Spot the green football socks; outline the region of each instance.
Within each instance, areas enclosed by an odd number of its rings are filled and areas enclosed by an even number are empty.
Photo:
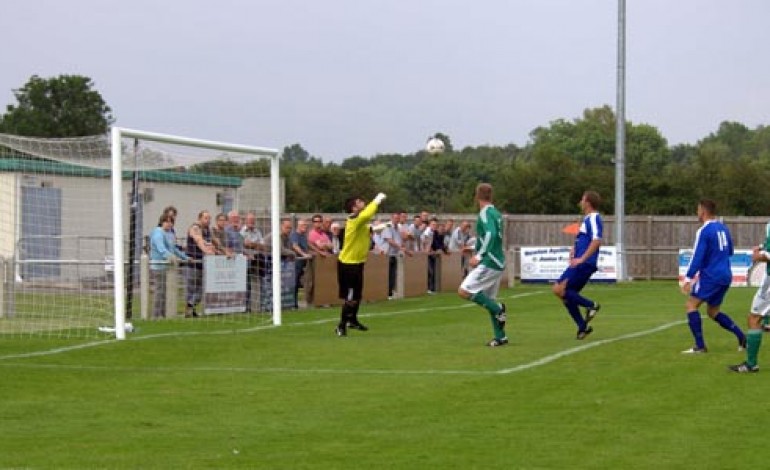
[[[761,344],[763,335],[763,331],[760,329],[750,329],[747,333],[747,359],[746,361],[749,366],[753,367],[757,365],[758,354]]]
[[[490,298],[482,292],[477,292],[471,296],[471,300],[475,303],[485,308],[489,312],[495,336],[498,339],[505,337],[505,331],[500,327],[496,317],[502,310],[500,305],[497,301]]]
[[[471,300],[475,303],[483,307],[493,315],[497,315],[501,310],[500,304],[496,301],[492,299],[487,296],[482,292],[477,292],[471,296]]]

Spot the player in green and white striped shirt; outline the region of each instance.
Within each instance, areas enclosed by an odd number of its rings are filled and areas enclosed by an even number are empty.
[[[470,300],[483,307],[489,312],[495,337],[486,344],[491,347],[503,346],[509,342],[504,330],[506,319],[506,308],[505,304],[497,302],[496,298],[505,267],[505,257],[503,245],[502,216],[492,203],[492,186],[487,183],[480,183],[476,188],[475,197],[480,209],[476,225],[476,238],[475,253],[468,263],[472,269],[463,281],[458,289],[458,293],[462,298]]]
[[[762,283],[755,293],[748,316],[748,330],[746,336],[746,361],[740,364],[728,366],[730,370],[740,373],[753,373],[759,371],[758,360],[758,353],[761,345],[763,333],[763,324],[770,316],[770,223],[766,227],[766,239],[764,244],[753,248],[752,259],[754,263],[763,262],[767,263],[766,274]]]
[[[765,249],[770,251],[770,221],[765,228],[766,234]],[[763,330],[766,332],[770,332],[770,315],[762,317]],[[766,263],[766,274],[770,276],[770,263]]]

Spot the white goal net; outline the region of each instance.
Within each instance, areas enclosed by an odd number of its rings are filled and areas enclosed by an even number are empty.
[[[280,262],[276,264],[267,289],[252,278],[255,260],[242,248],[229,249],[224,243],[223,228],[239,232],[248,217],[252,229],[275,237],[282,200],[276,150],[118,128],[109,135],[62,139],[32,138],[0,134],[0,328],[0,335],[71,337],[103,336],[106,331],[121,339],[141,322],[150,320],[189,321],[185,316],[195,314],[197,322],[252,322],[281,324]],[[169,207],[175,208],[174,219],[163,231],[187,255],[187,237],[190,226],[202,227],[200,214],[208,213],[207,242],[214,236],[223,241],[213,257],[212,272],[216,270],[220,280],[198,279],[190,290],[190,270],[199,270],[205,261],[153,260],[151,236]],[[280,248],[276,243],[272,249],[261,256],[269,259]],[[245,290],[240,279],[245,269],[248,275]],[[192,293],[193,310],[187,305]]]

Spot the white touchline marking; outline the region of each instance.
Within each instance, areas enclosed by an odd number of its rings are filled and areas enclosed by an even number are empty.
[[[246,333],[278,328],[278,326],[270,324],[234,330],[200,331],[188,332],[172,332],[133,337],[130,341],[148,340],[169,337],[209,335],[229,335],[235,333]],[[13,354],[0,356],[0,361],[11,359],[19,359],[59,354],[71,351],[106,345],[116,344],[115,339],[106,339],[82,344],[26,353]],[[361,314],[362,318],[391,316],[404,314],[428,312],[435,308],[419,308],[417,309],[401,310],[392,312],[372,313]],[[318,320],[286,324],[282,326],[289,327],[314,325],[337,322],[338,318],[324,318]],[[534,291],[536,292],[521,293],[501,298],[501,300],[519,298],[543,293],[546,291]],[[455,306],[443,307],[442,310],[452,310],[470,307],[476,305],[469,302]]]
[[[84,349],[114,343],[114,340],[102,340],[99,341],[64,347],[57,348],[49,350],[38,351],[26,353],[12,354],[4,356],[0,356],[0,360],[14,359],[27,358],[41,356],[53,355],[67,352],[80,349]]]
[[[612,338],[605,339],[585,344],[556,353],[526,364],[522,364],[512,368],[504,369],[494,372],[498,374],[508,374],[513,373],[547,364],[561,358],[589,349],[611,343],[648,335],[679,325],[686,323],[683,319],[679,321],[671,322],[651,329],[627,334]]]

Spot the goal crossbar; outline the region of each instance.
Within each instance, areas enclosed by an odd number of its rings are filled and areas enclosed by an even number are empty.
[[[122,193],[123,151],[122,138],[132,138],[170,144],[216,150],[221,150],[262,157],[270,157],[270,186],[272,194],[279,194],[279,151],[274,149],[206,140],[118,127],[113,127],[111,131],[111,181],[113,210],[114,264],[115,330],[116,338],[120,340],[125,339],[126,308],[125,297],[125,255],[122,247],[124,242],[123,229]],[[274,325],[281,325],[281,282],[280,263],[274,261],[273,266],[274,272],[272,278],[272,307]],[[280,202],[278,197],[271,197],[271,236],[273,240],[280,240],[279,228]],[[273,260],[280,260],[280,243],[271,243],[271,255]]]

